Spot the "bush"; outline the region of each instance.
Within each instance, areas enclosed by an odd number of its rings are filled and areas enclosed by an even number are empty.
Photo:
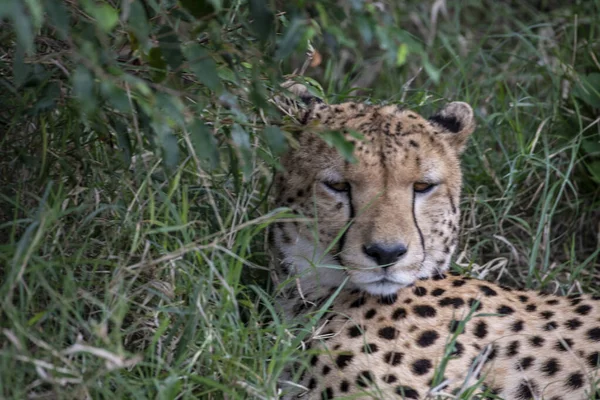
[[[465,185],[462,251],[456,267],[514,285],[561,292],[593,291],[598,281],[600,237],[600,132],[597,116],[600,108],[599,3],[465,1],[461,2],[285,1],[244,0],[117,1],[6,0],[0,6],[1,29],[0,156],[0,283],[0,393],[8,399],[28,396],[274,398],[284,364],[298,357],[299,331],[280,321],[273,309],[265,244],[265,227],[285,210],[269,210],[268,194],[271,174],[292,136],[289,123],[269,100],[280,92],[279,85],[294,73],[331,102],[348,99],[404,104],[426,114],[447,100],[464,100],[474,105],[480,126],[464,159]],[[316,52],[307,62],[306,52],[312,46]]]

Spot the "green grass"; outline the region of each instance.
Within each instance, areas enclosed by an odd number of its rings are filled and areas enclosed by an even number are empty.
[[[187,95],[208,109],[222,154],[219,168],[208,169],[183,131],[177,134],[180,160],[170,169],[152,152],[142,160],[143,148],[153,148],[130,118],[134,160],[130,166],[113,130],[102,128],[101,118],[83,123],[62,75],[54,78],[63,94],[52,112],[32,112],[31,104],[43,94],[17,87],[10,62],[12,49],[1,62],[0,126],[0,246],[0,398],[207,398],[211,399],[274,398],[284,365],[300,358],[298,330],[277,316],[273,304],[265,232],[278,213],[269,209],[268,194],[273,166],[264,161],[272,156],[264,141],[253,136],[244,176],[229,152],[231,141],[220,129],[234,113],[224,106],[208,106],[217,97],[203,98],[202,84],[189,85]],[[600,130],[597,97],[582,90],[589,78],[600,71],[600,2],[593,0],[567,6],[549,0],[534,6],[504,1],[444,2],[448,13],[439,12],[435,26],[427,2],[395,2],[391,10],[369,13],[371,27],[400,27],[409,33],[404,40],[418,42],[423,54],[411,48],[404,63],[395,64],[398,43],[386,44],[376,31],[369,45],[353,27],[363,14],[357,10],[342,18],[317,19],[322,26],[343,31],[353,43],[342,43],[333,51],[319,34],[312,43],[323,55],[323,64],[306,72],[320,82],[332,102],[350,98],[376,102],[403,102],[426,115],[448,100],[462,100],[474,105],[479,126],[463,158],[465,181],[459,267],[484,279],[497,279],[512,286],[540,289],[560,293],[597,292],[600,267]],[[284,73],[300,67],[304,57],[301,49],[281,66]],[[61,51],[27,61],[31,65],[52,60],[64,62]],[[263,120],[255,115],[242,126],[249,131],[262,131]],[[243,112],[250,114],[247,99],[232,89]],[[232,1],[231,20],[241,18]],[[441,74],[426,70],[425,60]],[[11,34],[2,34],[2,41],[13,41]]]

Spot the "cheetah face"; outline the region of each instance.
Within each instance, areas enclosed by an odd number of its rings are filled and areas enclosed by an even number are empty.
[[[298,137],[299,146],[281,159],[285,172],[277,180],[277,202],[306,217],[309,222],[278,223],[273,230],[272,245],[285,272],[299,275],[305,291],[318,286],[339,286],[348,276],[350,285],[375,295],[389,295],[421,278],[447,269],[457,242],[461,180],[459,156],[474,128],[472,108],[465,103],[455,102],[449,104],[428,120],[412,112],[392,106],[378,107],[352,103],[333,105],[315,104],[305,117],[306,129]],[[355,162],[348,162],[320,138],[319,133],[322,129],[342,132],[353,141]]]

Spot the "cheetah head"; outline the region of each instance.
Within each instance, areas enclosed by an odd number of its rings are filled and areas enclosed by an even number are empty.
[[[327,105],[311,97],[302,85],[294,85],[291,89],[310,105],[301,115],[304,130],[296,136],[297,146],[282,158],[283,171],[276,179],[276,205],[288,207],[305,218],[303,222],[278,222],[272,230],[271,240],[280,273],[297,275],[305,293],[320,287],[337,287],[347,279],[350,286],[377,295],[389,295],[419,279],[447,269],[457,243],[459,219],[459,200],[462,176],[459,157],[475,127],[472,107],[462,102],[449,103],[428,120],[413,112],[394,106],[376,106],[354,103]],[[324,131],[339,131],[354,144],[354,162],[350,162],[327,144],[322,135]]]

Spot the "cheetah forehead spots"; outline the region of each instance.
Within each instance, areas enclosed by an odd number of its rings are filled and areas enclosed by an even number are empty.
[[[332,286],[338,286],[348,276],[350,285],[376,295],[387,295],[434,273],[447,269],[457,242],[459,213],[458,205],[462,181],[459,158],[467,139],[474,129],[472,109],[464,103],[450,103],[428,120],[415,112],[392,106],[381,107],[354,103],[330,105],[312,101],[312,106],[303,118],[304,129],[297,137],[299,146],[284,156],[282,162],[285,172],[278,176],[276,194],[278,205],[289,207],[308,219],[308,223],[278,224],[273,231],[272,243],[281,264],[293,268],[279,271],[287,275],[291,272],[303,275],[304,290],[310,292],[317,281]],[[354,146],[353,155],[355,162],[349,162],[323,139],[329,131],[342,132]],[[316,264],[341,265],[342,269],[316,270],[310,266]]]

